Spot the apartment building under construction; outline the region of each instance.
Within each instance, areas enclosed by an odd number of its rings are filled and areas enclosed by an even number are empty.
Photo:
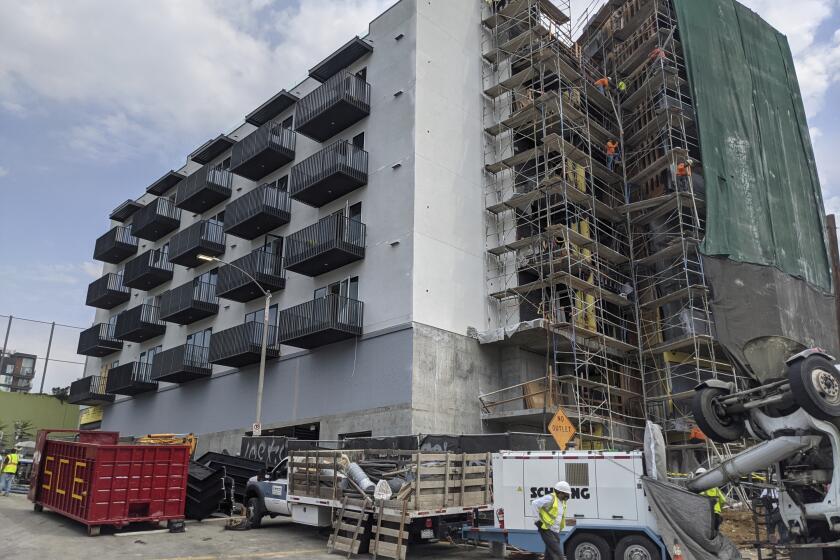
[[[718,336],[712,302],[713,293],[731,316],[732,304],[748,316],[747,300],[729,295],[719,273],[713,287],[704,264],[714,255],[701,251],[710,212],[733,212],[714,191],[715,207],[708,209],[705,155],[728,149],[700,124],[694,96],[701,75],[685,52],[691,48],[713,58],[712,36],[700,37],[694,28],[689,46],[679,23],[690,20],[692,28],[711,23],[728,10],[732,17],[726,30],[737,39],[742,35],[774,45],[785,39],[748,10],[732,1],[694,3],[666,0],[610,0],[574,23],[569,0],[513,0],[488,3],[484,12],[483,65],[488,284],[492,312],[501,326],[482,334],[483,341],[522,346],[544,363],[544,376],[511,377],[503,388],[480,396],[484,419],[497,426],[545,426],[559,404],[574,421],[584,448],[637,445],[646,418],[663,425],[674,466],[692,468],[694,450],[707,452],[705,438],[690,418],[690,401],[695,385],[713,378],[742,385],[750,381],[733,367],[733,335]],[[802,279],[823,289],[802,298],[815,302],[831,293],[819,187],[813,172],[807,181],[786,185],[787,199],[809,227],[809,254],[823,275]],[[777,137],[772,129],[759,130],[768,147],[753,139],[762,159],[778,144],[803,154],[810,172],[814,164],[792,64],[785,83],[771,86],[790,94],[776,110],[788,113],[801,144]],[[765,334],[799,334],[793,338],[835,346],[836,337],[790,329],[774,333],[771,326]],[[784,64],[785,50],[780,49],[761,61],[772,69]],[[836,332],[831,302],[823,322]],[[779,310],[782,297],[760,302]],[[722,176],[711,183],[710,190],[727,185]],[[749,182],[750,175],[733,173],[731,179]],[[732,255],[732,259],[768,265],[759,261]],[[737,113],[733,110],[715,116],[724,119]],[[746,214],[761,217],[761,206]],[[743,198],[743,205],[762,201]]]
[[[261,418],[263,433],[294,433],[330,439],[353,435],[542,431],[559,405],[577,425],[580,447],[637,447],[647,418],[665,426],[677,468],[690,468],[707,446],[689,417],[688,402],[694,385],[710,377],[742,383],[743,344],[757,336],[775,333],[833,349],[836,331],[820,194],[789,50],[783,37],[733,0],[613,0],[594,2],[592,12],[573,17],[569,0],[400,0],[371,22],[367,36],[353,38],[311,68],[305,80],[285,88],[246,115],[242,123],[205,143],[136,198],[114,208],[109,230],[97,240],[94,257],[103,262],[103,276],[89,286],[87,304],[97,308],[96,323],[79,337],[79,353],[88,356],[86,376],[71,386],[71,402],[103,406],[102,427],[127,433],[194,432],[208,449],[234,449],[253,421],[263,328],[269,342]],[[268,327],[263,326],[264,292],[272,293]],[[793,319],[784,309],[808,310]]]

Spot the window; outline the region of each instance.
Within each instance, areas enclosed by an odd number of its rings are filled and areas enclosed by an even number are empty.
[[[245,315],[245,323],[255,322],[256,323],[263,323],[264,309],[260,309]],[[278,318],[278,305],[274,304],[269,307],[269,324],[276,327]]]
[[[358,298],[358,277],[351,277],[338,282],[335,282],[325,287],[319,288],[314,291],[314,300],[323,297],[329,294],[342,296],[350,299],[357,300]]]
[[[142,352],[141,353],[139,359],[139,363],[143,364],[147,364],[151,365],[153,362],[154,356],[162,351],[162,347],[163,346],[159,345]]]
[[[293,115],[282,121],[281,126],[281,127],[290,130],[294,129],[293,128]]]
[[[364,431],[354,432],[339,434],[338,436],[339,442],[349,438],[361,438],[372,437],[372,431],[368,430],[369,431]]]
[[[276,187],[282,192],[288,192],[288,175],[279,178],[273,181],[266,183],[266,186],[272,187]]]
[[[209,218],[208,218],[207,222],[213,224],[218,224],[218,225],[223,227],[224,225],[224,210],[216,215]]]
[[[200,347],[205,348],[209,347],[210,340],[212,332],[212,327],[204,330],[193,333],[187,336],[186,344]]]
[[[216,168],[224,170],[229,170],[230,168],[231,159],[232,158],[228,157],[227,158],[223,160],[220,164],[216,166]]]
[[[352,138],[352,144],[356,147],[360,149],[364,149],[364,132],[361,132]]]
[[[365,66],[364,68],[363,68],[356,72],[356,76],[363,80],[366,80],[367,70]]]

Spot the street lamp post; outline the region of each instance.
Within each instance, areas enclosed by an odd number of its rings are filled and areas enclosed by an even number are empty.
[[[270,302],[272,296],[271,292],[265,289],[252,275],[242,268],[236,265],[213,256],[200,254],[196,257],[202,261],[213,262],[218,262],[232,267],[238,270],[254,282],[257,287],[262,291],[265,297],[265,302],[263,318],[263,327],[258,383],[255,421],[255,425],[261,425],[261,411],[264,386],[265,370],[267,350],[269,322]]]

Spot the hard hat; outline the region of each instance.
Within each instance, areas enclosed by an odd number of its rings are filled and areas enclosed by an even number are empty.
[[[686,164],[690,166],[694,164],[694,161],[690,158],[689,157],[686,161]]]
[[[694,476],[699,476],[707,472],[707,469],[706,469],[702,467],[698,467],[694,472]]]
[[[571,488],[569,484],[565,481],[560,481],[555,485],[554,490],[557,492],[564,493],[571,496]]]

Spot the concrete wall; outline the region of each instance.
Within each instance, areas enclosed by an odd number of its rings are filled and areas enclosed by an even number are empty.
[[[481,169],[482,153],[481,102],[480,15],[481,1],[428,0],[418,3],[417,34],[416,169],[415,173],[413,321],[464,335],[469,327],[485,331],[486,315],[484,252],[484,212]]]
[[[78,427],[80,406],[64,403],[50,395],[45,395],[22,393],[0,392],[0,425],[4,426],[5,434],[9,443],[8,436],[13,433],[15,421],[30,421],[33,426],[33,438],[38,429],[48,428],[73,429]]]
[[[347,428],[334,419],[327,427],[327,433],[338,433],[375,428],[377,433],[389,433],[392,420],[383,416],[369,416],[362,412],[377,408],[409,405],[411,397],[412,328],[406,328],[369,335],[357,342],[353,340],[339,343],[269,362],[267,366],[262,411],[262,424],[266,428],[306,423],[313,418],[348,415],[357,417],[346,421]],[[257,389],[257,366],[252,366],[239,372],[215,374],[213,378],[179,385],[168,385],[157,392],[119,400],[105,409],[102,429],[119,431],[127,435],[161,432],[190,432],[201,434],[249,428],[254,420]]]
[[[414,410],[412,430],[404,433],[483,433],[478,395],[498,389],[499,376],[499,351],[497,347],[481,346],[475,339],[425,325],[415,323],[413,354],[412,403]]]

